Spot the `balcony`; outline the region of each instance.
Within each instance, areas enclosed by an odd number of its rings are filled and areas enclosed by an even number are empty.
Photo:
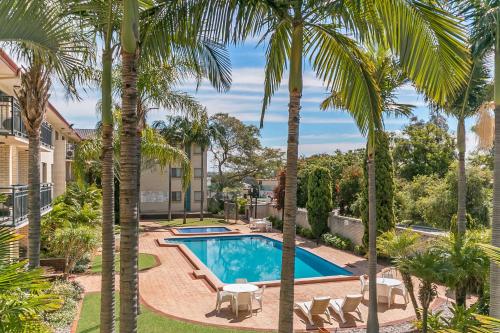
[[[28,185],[13,185],[8,187],[0,187],[0,226],[8,226],[15,227],[27,221],[28,215]],[[45,184],[41,184],[40,193],[41,212],[42,214],[50,210],[52,202],[52,184],[46,182]]]
[[[0,135],[7,135],[27,139],[28,137],[21,115],[21,111],[19,105],[13,96],[0,95]],[[51,125],[44,121],[41,127],[41,145],[48,148],[53,149],[52,136],[53,129]]]

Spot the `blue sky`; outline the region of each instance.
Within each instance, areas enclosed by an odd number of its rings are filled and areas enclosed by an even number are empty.
[[[210,114],[221,112],[228,113],[249,124],[259,125],[260,112],[263,93],[263,79],[264,73],[265,51],[263,47],[251,43],[244,45],[230,48],[233,83],[231,90],[226,93],[218,93],[205,82],[197,92],[193,84],[187,83],[182,89],[194,95],[207,109]],[[326,112],[319,109],[319,103],[328,95],[320,81],[316,79],[306,64],[305,69],[300,131],[300,155],[308,155],[319,153],[330,153],[338,149],[343,151],[364,146],[365,139],[361,136],[348,114],[338,111],[330,111]],[[261,138],[263,145],[282,149],[286,148],[288,91],[285,78],[280,89],[275,95],[266,116],[264,127],[261,132]],[[83,94],[83,102],[74,102],[65,100],[63,96],[54,91],[51,101],[66,118],[78,128],[85,128],[94,127],[98,117],[95,112],[95,105],[99,97],[98,91]],[[417,94],[411,86],[405,86],[398,91],[399,102],[412,104],[416,106],[414,114],[420,118],[428,119],[428,110],[422,97]],[[385,119],[386,130],[393,131],[399,130],[410,120],[401,119]],[[163,119],[168,112],[164,110],[150,112],[149,121]],[[475,147],[475,138],[469,130],[468,141],[468,151]],[[453,119],[449,119],[450,132],[455,132],[456,123]],[[467,127],[470,128],[473,120],[468,120]]]

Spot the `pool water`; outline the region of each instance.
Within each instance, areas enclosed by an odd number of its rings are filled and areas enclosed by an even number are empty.
[[[280,280],[282,253],[282,242],[264,236],[256,235],[241,235],[243,236],[186,238],[180,239],[170,239],[166,241],[184,244],[224,283],[234,283],[237,278],[245,278],[250,282]],[[297,246],[295,260],[295,279],[342,275],[352,275],[352,273]]]
[[[176,230],[180,233],[187,234],[192,234],[197,233],[195,234],[204,233],[213,233],[217,232],[218,233],[225,232],[229,232],[232,230],[225,227],[187,227],[183,228],[179,228]]]

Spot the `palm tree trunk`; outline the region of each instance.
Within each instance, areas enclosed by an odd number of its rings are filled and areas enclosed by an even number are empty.
[[[40,266],[40,223],[41,219],[40,204],[40,133],[41,127],[48,101],[50,86],[51,86],[50,73],[41,63],[37,57],[34,58],[26,71],[21,76],[21,87],[14,91],[21,107],[21,111],[22,119],[28,134],[29,146],[29,153],[28,164],[29,168],[28,181],[28,219],[29,223],[28,230],[28,256],[30,268],[35,268]]]
[[[114,225],[115,221],[114,212],[114,160],[113,137],[114,128],[113,123],[111,88],[112,62],[112,55],[108,45],[107,50],[103,50],[103,63],[102,84],[101,88],[102,96],[102,122],[103,126],[102,131],[102,177],[101,181],[102,189],[102,257],[101,290],[100,327],[100,333],[115,333],[115,244]]]
[[[138,272],[137,260],[138,246],[138,215],[137,170],[138,166],[137,155],[137,135],[138,121],[136,108],[137,104],[137,79],[138,31],[138,4],[136,0],[123,0],[123,6],[124,10],[121,33],[122,51],[122,80],[123,84],[122,103],[122,124],[120,163],[121,178],[120,191],[120,222],[121,228],[120,247],[121,251],[120,260],[120,333],[137,333],[138,294],[137,290]]]
[[[465,152],[466,148],[465,133],[465,122],[463,117],[460,117],[458,121],[457,134],[458,160],[458,200],[457,223],[457,231],[459,236],[465,235],[466,230],[466,190],[467,192],[466,184],[465,161]]]
[[[168,171],[168,220],[171,221],[172,219],[171,208],[172,200],[171,196],[172,194],[172,168],[171,164],[169,164]]]
[[[204,212],[203,214],[204,208],[204,154],[205,150],[203,149],[201,149],[201,170],[200,187],[201,191],[200,212],[200,221],[203,221],[204,217]]]
[[[500,38],[497,37],[495,47],[495,61],[494,84],[495,118],[494,169],[493,212],[492,227],[492,245],[500,247]],[[500,318],[500,266],[493,261],[492,260],[490,271],[490,316],[496,318]],[[497,23],[496,36],[500,36],[500,10],[497,14]]]
[[[279,325],[278,329],[279,333],[293,333],[294,280],[295,258],[295,230],[297,207],[296,193],[297,191],[297,171],[299,138],[300,104],[302,89],[303,27],[299,17],[293,23],[292,41],[291,46],[289,84],[289,107],[288,130],[285,193],[284,219],[283,224],[282,264],[279,311]],[[296,16],[300,15],[300,9],[296,9]]]
[[[414,309],[417,320],[421,320],[421,315],[418,309],[418,303],[415,294],[413,282],[411,275],[405,272],[401,272],[403,282],[408,293],[410,297],[410,300]]]
[[[368,225],[369,231],[369,243],[368,264],[369,286],[369,309],[367,325],[367,333],[379,333],[377,287],[376,281],[377,275],[377,257],[376,246],[377,230],[376,211],[375,162],[375,158],[373,150],[368,155],[367,167],[368,169],[368,197],[369,201],[368,205],[369,213],[369,221]]]
[[[28,185],[29,190],[28,193],[28,219],[29,223],[28,230],[28,237],[29,245],[28,250],[29,268],[36,268],[40,266],[40,245],[41,241],[40,230],[41,226],[40,197],[40,127],[37,132],[29,134],[29,155],[28,164],[29,168]]]

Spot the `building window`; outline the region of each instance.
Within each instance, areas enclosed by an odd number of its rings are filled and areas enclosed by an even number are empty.
[[[42,163],[42,183],[47,183],[47,164],[43,162]]]
[[[200,146],[196,145],[195,145],[193,149],[193,153],[196,154],[201,154],[202,150]]]
[[[180,178],[182,173],[181,169],[179,168],[172,168],[171,171],[171,176],[175,178]]]
[[[182,192],[180,191],[174,191],[176,192],[171,192],[172,200],[173,201],[181,201],[182,199]]]
[[[201,178],[202,176],[202,168],[194,168],[194,177],[197,178]]]
[[[194,201],[201,201],[201,193],[203,192],[199,191],[194,191]]]

